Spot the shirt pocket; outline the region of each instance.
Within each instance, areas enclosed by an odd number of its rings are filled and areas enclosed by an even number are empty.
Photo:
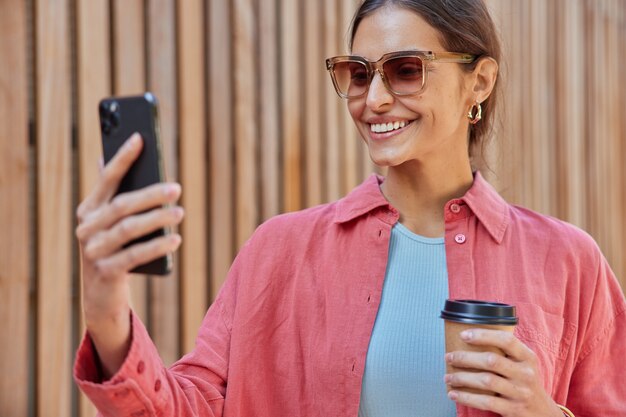
[[[549,313],[539,306],[534,304],[523,302],[515,302],[516,310],[519,322],[515,330],[515,335],[535,353],[539,362],[545,389],[550,393],[553,387],[555,376],[559,375],[568,351],[575,333],[575,326],[565,320],[561,316]]]

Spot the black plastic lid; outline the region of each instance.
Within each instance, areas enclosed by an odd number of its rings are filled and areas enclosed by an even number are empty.
[[[476,300],[446,300],[444,309],[441,312],[440,318],[451,321],[463,323],[497,325],[516,325],[518,322],[515,306],[501,303]]]

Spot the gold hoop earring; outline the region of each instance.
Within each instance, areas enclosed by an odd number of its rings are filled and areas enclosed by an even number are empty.
[[[479,102],[475,102],[470,108],[468,113],[467,116],[471,124],[474,125],[480,121],[482,117],[482,110],[481,105]],[[475,111],[474,113],[474,109],[476,109]]]

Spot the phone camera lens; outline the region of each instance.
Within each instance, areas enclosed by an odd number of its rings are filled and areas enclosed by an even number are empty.
[[[104,134],[108,134],[110,133],[112,128],[111,123],[107,118],[103,118],[101,121],[101,130]]]

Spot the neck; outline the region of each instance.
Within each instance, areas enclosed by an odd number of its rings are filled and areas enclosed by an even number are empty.
[[[384,182],[381,186],[381,190],[387,199],[400,213],[400,222],[414,233],[429,237],[438,237],[443,236],[445,230],[444,219],[444,206],[449,200],[462,197],[472,185],[473,177],[469,160],[447,164],[430,164],[419,161],[411,161],[396,167],[390,167]]]

